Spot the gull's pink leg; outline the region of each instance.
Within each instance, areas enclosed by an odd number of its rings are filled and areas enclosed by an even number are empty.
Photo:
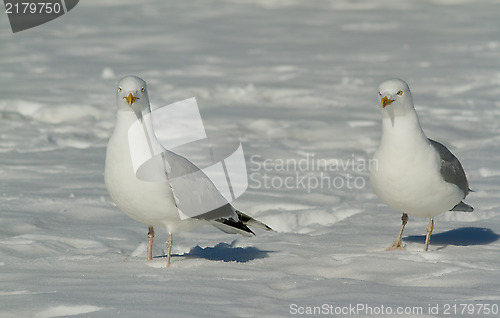
[[[167,265],[165,266],[169,267],[170,266],[171,254],[171,249],[173,244],[172,233],[169,233],[169,238],[167,242],[166,243],[168,251],[167,258]]]
[[[428,251],[428,248],[430,240],[431,235],[434,228],[434,223],[433,218],[430,218],[429,224],[428,224],[426,228],[427,232],[425,244],[425,251]]]
[[[396,249],[402,250],[403,249],[402,238],[403,231],[408,220],[408,215],[405,213],[404,212],[401,218],[402,222],[402,223],[399,234],[396,240],[390,247],[386,249],[386,251],[390,251]]]
[[[154,237],[154,230],[152,226],[149,227],[148,235],[149,239],[148,252],[147,261],[152,260],[152,252]]]

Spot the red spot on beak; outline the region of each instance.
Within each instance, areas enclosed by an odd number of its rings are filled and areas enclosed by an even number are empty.
[[[384,108],[389,105],[393,102],[395,101],[391,99],[390,99],[386,96],[384,96],[381,100],[381,102],[380,102],[382,106],[382,108]]]

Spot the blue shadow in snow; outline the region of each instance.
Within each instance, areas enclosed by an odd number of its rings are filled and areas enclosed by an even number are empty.
[[[478,245],[486,245],[494,242],[498,240],[500,236],[488,228],[469,227],[465,227],[440,233],[432,234],[430,244],[463,246]],[[425,235],[416,235],[414,236],[409,236],[403,239],[405,241],[412,242],[425,243]]]
[[[200,258],[209,260],[229,262],[238,262],[243,263],[258,259],[266,258],[270,252],[261,250],[255,247],[234,247],[236,240],[230,244],[224,243],[220,243],[213,247],[209,247],[201,248],[199,245],[191,249],[190,252],[183,255],[178,255],[187,258]]]

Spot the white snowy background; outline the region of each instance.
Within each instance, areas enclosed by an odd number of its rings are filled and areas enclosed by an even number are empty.
[[[12,34],[6,13],[0,13],[0,316],[45,318],[65,316],[94,317],[278,317],[301,316],[298,311],[325,304],[338,308],[360,304],[377,308],[422,307],[413,317],[443,316],[445,306],[500,304],[500,34],[500,1],[459,0],[396,1],[206,0],[184,1],[88,1],[81,1],[72,11],[57,19],[36,28]],[[210,226],[174,236],[172,266],[166,270],[164,257],[146,262],[147,227],[127,217],[111,202],[103,182],[105,147],[114,125],[116,82],[129,73],[146,79],[153,105],[163,105],[193,96],[197,97],[207,130],[236,135],[242,140],[251,180],[247,191],[233,205],[275,228],[273,233],[257,230],[257,236],[250,238],[227,235]],[[400,228],[400,214],[381,203],[368,186],[368,169],[357,165],[368,162],[378,145],[381,134],[376,88],[381,81],[397,76],[409,83],[422,125],[428,136],[444,143],[461,159],[473,191],[465,201],[475,207],[473,214],[448,212],[437,217],[429,252],[422,251],[427,220],[411,218],[404,234],[405,251],[385,252]],[[291,182],[299,177],[314,182],[323,177],[337,180],[337,188],[327,184],[312,190]],[[168,233],[157,228],[154,255],[162,256]],[[281,169],[280,161],[303,162],[302,169]],[[311,166],[321,160],[331,171]],[[359,311],[351,317],[373,316],[369,312]],[[357,187],[346,185],[356,177]],[[438,305],[439,313],[428,311]],[[286,179],[290,187],[280,184]]]

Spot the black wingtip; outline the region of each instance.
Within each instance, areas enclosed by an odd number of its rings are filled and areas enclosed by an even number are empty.
[[[263,229],[267,231],[274,231],[272,228],[265,224],[259,221],[240,211],[236,210],[236,212],[241,222],[246,225],[253,226]]]
[[[251,234],[255,235],[255,233],[246,225],[240,220],[236,221],[231,218],[225,219],[226,218],[223,218],[216,220],[217,221],[228,226],[232,227]]]
[[[453,211],[468,212],[473,212],[474,210],[475,209],[471,206],[467,204],[462,201],[459,203],[449,211]]]

